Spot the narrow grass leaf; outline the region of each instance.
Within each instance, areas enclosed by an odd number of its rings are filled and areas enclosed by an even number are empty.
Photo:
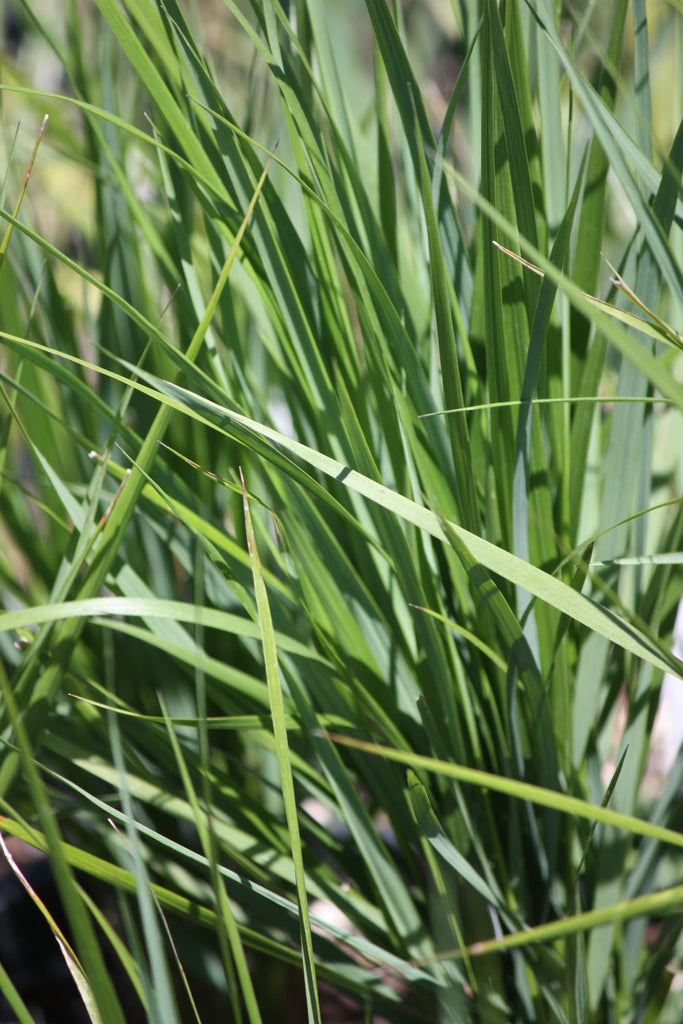
[[[118,552],[123,536],[132,516],[145,482],[145,473],[155,459],[158,449],[158,441],[162,439],[167,429],[171,413],[169,406],[163,406],[159,410],[138,454],[136,468],[127,482],[101,532],[96,553],[80,591],[80,597],[91,597],[99,592]],[[53,698],[60,684],[68,655],[76,642],[82,628],[82,619],[75,618],[68,621],[62,628],[56,644],[63,654],[59,659],[55,659],[37,679],[37,667],[28,660],[23,670],[18,672],[14,685],[16,692],[33,691],[24,721],[29,731],[39,728],[46,706]],[[237,253],[250,216],[266,177],[269,165],[266,164],[256,189],[202,318],[185,354],[189,362],[196,360]],[[10,752],[0,768],[0,794],[5,794],[15,777],[19,766],[18,757]]]
[[[430,804],[426,789],[412,770],[408,770],[408,782],[411,806],[417,822],[425,836],[437,852],[458,874],[466,882],[489,903],[494,906],[504,917],[509,918],[509,910],[501,893],[493,891],[487,882],[455,848],[444,832]]]
[[[442,523],[438,516],[385,486],[369,479],[351,468],[284,435],[274,429],[220,407],[167,382],[158,381],[157,386],[172,406],[210,422],[248,444],[257,436],[269,442],[261,448],[261,453],[268,458],[278,458],[272,442],[292,457],[297,458],[405,519],[437,538],[444,537]],[[455,524],[449,524],[474,559],[493,572],[520,586],[598,633],[658,667],[680,674],[683,668],[672,655],[643,636],[638,629],[606,608],[600,607],[549,574],[523,561],[501,548]]]
[[[0,844],[5,860],[32,902],[47,923],[60,949],[68,969],[88,1011],[92,1024],[102,1024],[103,1020],[99,1012],[91,990],[90,984],[81,964],[51,912],[22,872],[7,846],[4,838],[0,833]]]
[[[23,183],[16,203],[13,212],[14,219],[18,218],[19,214],[26,192],[37,153],[48,119],[48,115],[45,115],[35,143],[33,151],[29,161]],[[0,246],[0,269],[6,255],[14,224],[10,223],[7,227]]]
[[[547,943],[572,936],[578,932],[593,932],[610,924],[621,923],[639,917],[648,918],[680,914],[683,901],[683,886],[679,885],[628,901],[620,901],[599,910],[585,912],[506,936],[500,939],[486,940],[470,945],[465,952],[472,957],[521,947],[536,943]],[[454,950],[451,955],[457,958],[459,951]]]
[[[679,304],[683,306],[683,273],[676,260],[658,221],[652,217],[646,200],[642,194],[628,165],[632,152],[639,151],[636,145],[618,131],[616,120],[602,102],[593,88],[567,54],[556,29],[548,0],[535,0],[535,5],[545,32],[550,43],[561,61],[578,98],[582,104],[612,168],[627,196],[637,222],[649,244],[654,258]]]
[[[283,798],[296,880],[308,1014],[309,1024],[319,1024],[321,1017],[306,888],[306,879],[298,821],[298,816],[285,719],[285,714],[277,652],[267,593],[261,567],[246,489],[242,479],[245,522],[248,546],[252,565],[254,584],[264,655],[264,659]]]
[[[647,836],[676,847],[683,848],[683,835],[673,830],[660,827],[640,818],[610,810],[564,794],[510,778],[408,752],[403,751],[337,734],[329,734],[329,738],[338,745],[347,746],[406,765],[416,771],[421,770],[430,771],[477,787],[483,790],[489,789],[570,815],[620,828],[637,835]],[[683,894],[683,885],[672,891]]]
[[[63,849],[63,842],[45,786],[34,761],[31,745],[13,693],[4,674],[0,672],[0,689],[13,726],[19,749],[15,755],[25,775],[29,788],[46,840],[55,879],[72,932],[96,1005],[102,1011],[106,1006],[106,1020],[112,1024],[125,1024],[120,1004],[105,966],[92,924],[78,893],[77,885]]]
[[[235,969],[239,980],[240,992],[245,1004],[249,1020],[254,1024],[260,1024],[261,1017],[242,943],[227,893],[225,883],[218,870],[218,852],[214,833],[205,813],[199,805],[192,781],[163,698],[159,695],[164,721],[189,804],[192,809],[194,822],[198,832],[206,860],[210,867],[213,887],[219,910],[220,927],[219,936],[221,950],[233,1012],[236,1021],[242,1021],[241,1005],[236,988]]]
[[[10,1008],[16,1017],[17,1024],[36,1024],[35,1018],[31,1014],[4,967],[0,962],[0,989]]]
[[[464,399],[450,303],[445,261],[443,255],[423,144],[419,146],[419,168],[424,214],[426,219],[430,261],[430,269],[434,302],[435,327],[439,348],[442,382],[445,401],[448,408],[463,408]],[[457,496],[462,522],[469,530],[475,530],[479,521],[479,517],[474,488],[474,475],[471,459],[471,449],[466,418],[462,416],[449,419],[452,455],[457,483]],[[416,111],[414,124],[416,136],[421,131]]]

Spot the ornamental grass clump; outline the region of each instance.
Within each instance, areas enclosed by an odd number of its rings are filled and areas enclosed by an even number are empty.
[[[641,0],[563,10],[545,0],[329,4],[318,0],[182,5],[173,0],[70,2],[65,18],[37,0],[22,0],[17,56],[5,58],[2,91],[5,164],[1,261],[0,612],[0,830],[47,852],[69,924],[60,940],[92,1021],[126,1020],[109,963],[120,960],[145,1020],[332,1021],[349,1000],[362,1021],[591,1022],[679,1020],[683,756],[652,734],[662,685],[681,686],[683,665],[670,651],[682,587],[680,495],[683,121],[656,119],[665,65],[673,82],[681,19],[676,4],[655,13]],[[21,1024],[35,1019],[16,982],[0,970],[0,987]],[[56,85],[39,85],[38,68],[51,68]]]

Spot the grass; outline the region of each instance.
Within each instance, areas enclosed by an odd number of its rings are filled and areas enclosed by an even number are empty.
[[[1,829],[48,852],[68,918],[72,955],[92,1020],[125,1020],[107,957],[119,960],[149,1022],[220,1019],[281,1021],[285,1001],[301,993],[292,1020],[333,1020],[329,992],[353,994],[365,1021],[677,1021],[681,952],[681,754],[653,788],[653,726],[664,675],[683,676],[670,645],[681,592],[680,442],[683,389],[680,383],[683,123],[655,121],[660,61],[675,61],[683,35],[679,5],[618,4],[559,9],[545,0],[401,5],[375,0],[340,8],[314,0],[188,5],[99,0],[56,19],[36,0],[24,0],[22,50],[2,65],[5,239],[0,250],[2,345],[0,632]],[[440,18],[457,44],[451,86],[441,100],[428,87],[429,51],[418,28]],[[33,1017],[3,973],[0,985],[22,1024]],[[60,86],[37,87],[30,63],[59,69]],[[97,907],[116,900],[115,928]]]

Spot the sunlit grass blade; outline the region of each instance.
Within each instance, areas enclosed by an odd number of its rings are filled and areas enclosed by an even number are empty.
[[[86,578],[80,589],[80,597],[94,596],[100,589],[110,569],[145,483],[145,473],[156,457],[159,442],[163,437],[168,425],[171,412],[168,406],[163,406],[158,412],[154,422],[141,447],[135,468],[101,532],[97,549]],[[36,682],[36,668],[29,660],[14,682],[15,690],[19,695],[31,690],[30,707],[38,722],[44,713],[46,700],[52,699],[60,683],[67,654],[71,651],[80,633],[81,622],[74,618],[62,628],[58,644],[63,653],[62,659],[53,661]],[[187,349],[186,356],[189,362],[196,360],[237,253],[250,216],[266,177],[269,165],[266,164],[236,238],[229,252],[203,316]],[[17,757],[9,753],[0,768],[0,793],[4,794],[13,781],[18,767]],[[28,714],[25,725],[30,728]]]
[[[523,252],[551,279],[557,282],[558,286],[566,295],[574,308],[586,315],[617,349],[630,361],[665,395],[671,398],[679,407],[683,407],[683,392],[673,380],[667,370],[624,330],[582,293],[568,277],[562,273],[524,239],[519,237],[519,245]],[[455,168],[447,167],[446,172],[486,215],[509,238],[516,237],[515,230],[488,200],[474,190],[468,181]]]
[[[45,115],[37,137],[20,192],[13,211],[13,218],[17,219],[24,199],[37,153],[48,119],[48,115]],[[13,229],[12,222],[7,227],[0,246],[0,268],[5,257]]]
[[[319,1022],[321,1018],[306,886],[301,839],[298,822],[298,812],[290,759],[279,665],[267,593],[261,569],[261,565],[245,485],[242,477],[244,511],[248,546],[252,565],[255,594],[264,653],[264,659],[285,813],[288,827],[294,864],[299,911],[302,954],[303,959],[309,1022]]]
[[[235,982],[239,979],[240,990],[244,999],[249,1020],[254,1024],[262,1019],[241,940],[227,893],[225,883],[218,871],[218,852],[215,834],[206,819],[206,815],[200,806],[171,721],[162,697],[160,697],[164,721],[182,780],[188,801],[192,808],[195,826],[198,831],[205,857],[211,868],[212,882],[220,913],[220,924],[219,941],[235,1020],[241,1020],[241,1010]]]
[[[618,322],[630,327],[650,338],[666,342],[677,348],[683,348],[683,341],[678,333],[668,324],[649,309],[623,281],[617,271],[609,265],[615,277],[614,284],[648,315],[650,322],[605,300],[600,299],[586,292],[581,293],[583,299]],[[531,262],[526,260],[496,241],[494,245],[507,256],[538,274],[543,272]],[[568,401],[581,401],[580,397],[565,400]],[[590,402],[596,399],[585,396]]]
[[[683,886],[680,885],[628,901],[619,902],[598,911],[587,911],[549,924],[532,927],[527,930],[511,934],[500,939],[484,940],[471,945],[462,953],[474,957],[508,949],[518,948],[540,942],[552,942],[562,938],[572,936],[578,932],[593,932],[610,924],[623,922],[638,917],[654,917],[680,914],[680,909],[683,898]],[[461,954],[455,949],[451,954],[455,959]]]
[[[224,429],[235,430],[235,436],[244,439],[262,438],[267,443],[258,447],[265,457],[278,457],[268,442],[273,442],[294,457],[299,458],[325,475],[342,480],[345,485],[407,520],[437,538],[443,536],[443,530],[438,516],[326,455],[316,452],[268,427],[229,411],[169,384],[158,382],[159,389],[168,396],[167,400],[175,408],[189,410],[210,422],[215,421]],[[642,642],[638,637],[638,631],[604,608],[600,608],[558,580],[483,539],[451,523],[452,528],[461,539],[472,556],[486,567],[521,587],[628,650],[660,667],[673,668],[675,672],[682,671],[676,662],[663,651],[654,651],[648,642]]]
[[[9,248],[0,246],[0,685],[0,803],[3,831],[29,841],[54,863],[77,955],[108,1024],[107,969],[153,1024],[212,1018],[216,1000],[237,1020],[332,1019],[342,1015],[405,1024],[441,1019],[473,1024],[679,1021],[673,977],[681,967],[680,810],[683,759],[661,727],[680,724],[668,707],[680,675],[683,521],[677,460],[683,403],[679,377],[683,132],[673,92],[679,0],[654,11],[643,0],[561,9],[551,0],[422,0],[334,5],[324,0],[228,0],[216,19],[206,5],[128,0],[67,1],[63,21],[22,0],[17,32],[8,38],[1,89],[10,169],[0,190]],[[45,112],[50,119],[21,209],[11,212]],[[95,920],[105,968],[90,943]],[[15,997],[15,1019],[31,1016]]]
[[[425,835],[425,854],[435,889],[434,895],[436,904],[432,917],[433,927],[437,933],[437,943],[445,942],[445,938],[438,936],[439,925],[442,920],[441,930],[448,933],[464,953],[463,937],[458,920],[458,904],[453,888],[448,883],[435,852],[439,847],[440,836],[435,836],[432,824],[433,814],[429,805],[426,790],[414,773],[408,772],[408,781],[411,806],[417,823]],[[479,997],[480,991],[475,973],[465,953],[464,962],[467,979],[474,993]],[[451,1001],[456,998],[464,984],[464,978],[458,975],[451,982]],[[460,867],[463,859],[457,862]]]
[[[317,928],[334,936],[374,964],[382,964],[409,980],[430,981],[430,975],[357,935],[353,935],[331,923],[313,917]],[[132,893],[136,891],[136,878],[130,872],[109,860],[96,857],[81,848],[64,844],[64,852],[73,867],[122,891]],[[220,927],[215,911],[166,886],[155,883],[152,889],[163,907],[178,915],[191,915],[207,928],[214,930]],[[241,898],[247,900],[250,893],[258,893],[274,911],[283,907],[290,916],[296,914],[296,904],[276,892],[251,881],[247,882],[232,869],[220,866],[220,874],[240,892]],[[250,948],[266,950],[284,962],[297,963],[300,958],[290,947],[260,934],[241,925],[240,932]],[[47,845],[41,834],[26,828],[12,819],[3,817],[2,824],[4,831],[30,842],[39,849],[45,850]],[[177,845],[162,835],[156,835],[146,826],[139,824],[140,833],[154,839],[171,854]],[[116,808],[102,804],[102,811],[123,822],[126,817]],[[191,850],[184,850],[190,862],[194,861],[208,867],[204,859]],[[329,968],[321,966],[322,974],[341,983],[344,979]],[[96,804],[103,803],[89,794]]]
[[[92,1024],[102,1024],[103,1020],[99,1010],[87,976],[84,971],[83,967],[58,924],[48,908],[31,885],[15,861],[2,836],[0,834],[0,847],[6,860],[14,874],[18,879],[34,905],[39,911],[47,923],[61,952],[69,972],[83,1000]]]
[[[577,67],[571,60],[562,44],[547,0],[538,0],[537,6],[542,26],[550,43],[562,64],[579,100],[583,105],[611,167],[625,191],[636,218],[651,249],[653,257],[678,302],[683,306],[683,272],[677,264],[660,224],[650,213],[646,202],[628,166],[627,162],[636,146],[625,139],[613,129],[615,119]],[[618,8],[625,8],[626,4],[619,4]]]
[[[482,789],[491,788],[497,792],[569,815],[623,829],[634,834],[654,838],[675,847],[683,848],[683,834],[652,824],[646,820],[612,810],[554,791],[503,776],[484,772],[451,762],[446,762],[416,754],[398,750],[338,734],[329,734],[329,738],[337,745],[350,747],[372,755],[400,763],[415,770],[430,771]],[[677,890],[683,892],[683,886]]]
[[[113,763],[125,827],[125,846],[130,864],[130,871],[135,879],[135,892],[144,942],[143,947],[147,957],[149,966],[142,976],[142,984],[150,1015],[154,1021],[167,1021],[171,1024],[179,1024],[178,1008],[172,983],[163,933],[159,921],[156,902],[150,885],[148,869],[145,860],[142,841],[137,826],[134,802],[128,782],[121,730],[116,716],[112,715],[107,718],[108,733]],[[109,678],[108,683],[113,689],[113,679]],[[109,666],[111,676],[113,667],[110,661]]]

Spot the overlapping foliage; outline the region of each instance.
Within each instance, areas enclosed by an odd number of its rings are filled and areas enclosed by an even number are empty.
[[[682,887],[669,888],[680,860],[680,755],[654,801],[642,802],[662,673],[682,674],[669,646],[681,588],[680,438],[683,391],[676,377],[683,284],[681,261],[683,122],[662,152],[653,128],[645,0],[561,12],[549,0],[452,2],[459,70],[443,105],[428,102],[405,11],[382,0],[347,6],[314,0],[231,2],[212,12],[240,74],[208,44],[208,10],[167,0],[70,2],[67,31],[27,0],[22,14],[64,73],[59,92],[39,92],[15,67],[2,93],[6,121],[19,106],[50,117],[21,212],[10,213],[22,156],[12,151],[2,216],[13,232],[2,249],[2,596],[2,828],[48,850],[65,903],[93,1019],[124,1020],[94,935],[89,906],[120,954],[150,1021],[184,1020],[192,1003],[172,984],[176,954],[193,978],[210,978],[238,1020],[283,1020],[279,963],[295,965],[309,1021],[322,1020],[319,980],[357,995],[367,1020],[540,1021],[653,1020],[675,1008],[668,990],[680,943]],[[41,212],[56,206],[40,167],[59,167],[95,211],[71,236],[41,227]],[[118,891],[126,949],[75,881],[77,869]],[[8,979],[0,978],[20,1021],[31,1020]],[[630,226],[618,238],[609,230],[611,202]],[[620,64],[631,49],[634,85]]]

